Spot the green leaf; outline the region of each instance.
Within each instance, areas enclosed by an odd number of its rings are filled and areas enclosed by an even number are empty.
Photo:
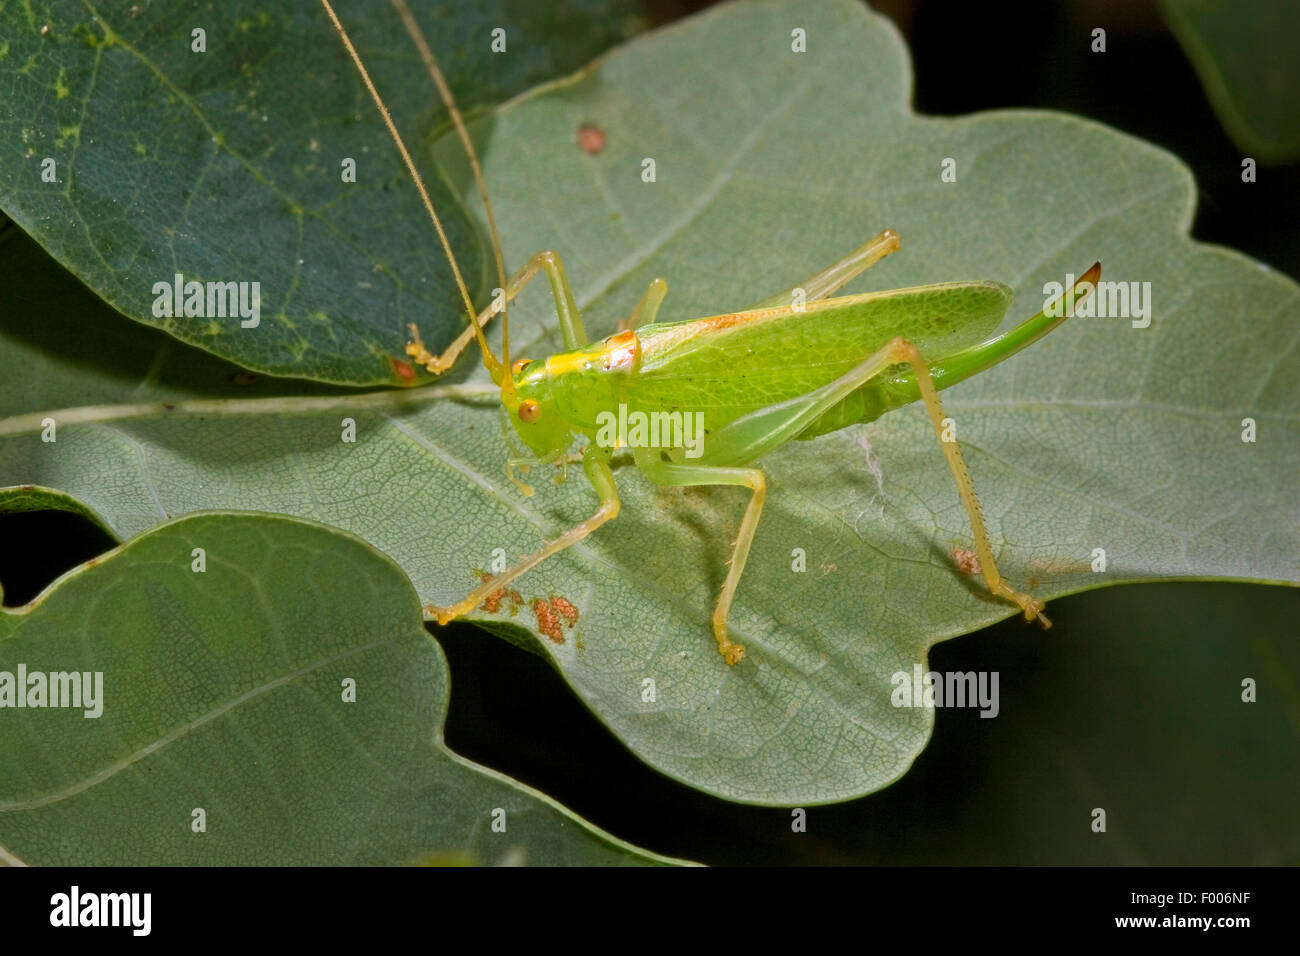
[[[312,1],[261,7],[231,0],[179,5],[30,0],[0,6],[0,207],[110,303],[126,315],[255,370],[337,383],[404,384],[406,323],[418,322],[433,345],[465,327],[465,312],[435,240],[395,149],[321,5]],[[456,0],[436,8],[417,3],[424,28],[464,109],[497,103],[541,81],[577,68],[634,28],[634,0],[581,0],[561,8],[516,0]],[[446,115],[414,47],[388,4],[342,5],[341,14],[418,162]],[[246,329],[240,317],[158,316],[156,283],[171,284],[178,273],[188,281],[244,282],[260,284],[260,324]],[[470,283],[478,293],[491,286],[478,240],[440,181],[427,178]],[[506,28],[507,53],[491,52],[491,31]],[[356,160],[355,182],[343,182],[343,162]],[[57,183],[42,179],[45,160],[53,160]],[[203,30],[206,52],[195,52],[193,30]]]
[[[1288,489],[1297,464],[1296,284],[1253,260],[1188,238],[1195,184],[1178,160],[1142,142],[1070,116],[1012,111],[941,121],[910,113],[905,52],[892,26],[852,2],[724,6],[618,49],[593,72],[511,103],[476,125],[511,264],[544,247],[561,250],[592,334],[609,333],[656,274],[671,282],[663,319],[725,311],[795,284],[887,225],[899,229],[905,246],[854,285],[855,290],[978,277],[1006,281],[1017,291],[1010,322],[1039,310],[1045,287],[1102,259],[1105,279],[1151,282],[1152,322],[1075,317],[1024,354],[944,394],[977,485],[1002,573],[1046,598],[1111,584],[1168,577],[1298,581],[1297,504]],[[802,805],[846,799],[881,788],[904,773],[929,738],[932,712],[892,706],[893,675],[924,664],[931,645],[1006,617],[1013,611],[953,568],[952,548],[970,546],[970,530],[922,407],[910,407],[867,426],[787,447],[764,459],[769,499],[729,623],[750,656],[730,670],[716,653],[708,622],[746,497],[739,489],[656,489],[626,464],[616,470],[624,505],[619,519],[519,581],[521,602],[473,619],[529,631],[582,699],[638,756],[668,775],[731,800]],[[28,371],[29,338],[7,331],[0,358],[15,380],[0,396],[0,484],[39,484],[74,495],[124,538],[191,509],[244,507],[309,516],[356,533],[400,562],[427,603],[463,597],[500,548],[511,560],[591,514],[596,499],[580,475],[558,486],[536,475],[537,496],[526,499],[506,480],[499,414],[493,401],[452,400],[440,389],[223,404],[186,388],[183,354],[161,359],[174,401],[150,382],[138,400],[125,388],[86,407],[66,370],[73,343]],[[514,314],[516,338],[538,356],[559,348],[548,292],[528,289]],[[559,643],[541,637],[530,602],[564,596],[581,614]],[[605,130],[606,148],[596,156],[576,149],[571,132],[585,122]],[[41,419],[60,407],[59,422],[56,443],[40,441]],[[467,180],[452,151],[441,160],[465,194]],[[793,27],[807,30],[809,52],[791,53]],[[341,443],[343,417],[356,420],[357,442]],[[943,159],[956,160],[957,182],[940,181]],[[645,157],[656,158],[657,182],[640,179]],[[1245,417],[1257,422],[1258,441],[1241,441]],[[792,571],[794,548],[807,552],[807,571]],[[1106,571],[1092,572],[1096,548],[1106,550]]]
[[[535,790],[453,754],[441,740],[449,686],[445,658],[421,626],[419,603],[400,568],[361,541],[313,523],[284,517],[208,513],[172,521],[73,571],[25,608],[0,610],[0,840],[8,854],[28,863],[49,865],[164,864],[368,864],[447,860],[599,864],[668,862],[606,835]],[[74,706],[54,707],[54,674],[77,674]]]
[[[1215,113],[1233,142],[1247,154],[1265,163],[1286,163],[1300,159],[1300,71],[1295,60],[1300,46],[1300,2],[1296,0],[1252,0],[1248,3],[1227,3],[1220,0],[1160,0],[1160,9],[1198,74]]]

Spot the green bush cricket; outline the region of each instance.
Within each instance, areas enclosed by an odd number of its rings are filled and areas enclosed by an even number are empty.
[[[468,157],[486,212],[501,290],[494,304],[477,313],[422,179],[368,73],[328,0],[321,0],[386,124],[433,223],[470,318],[467,330],[440,356],[427,351],[414,324],[406,353],[433,375],[447,371],[474,338],[513,428],[532,456],[508,458],[506,471],[526,495],[533,493],[513,473],[548,464],[565,467],[578,437],[588,438],[579,460],[600,501],[593,515],[452,605],[424,609],[441,624],[465,615],[515,579],[619,515],[620,501],[610,463],[613,450],[630,446],[636,467],[649,481],[668,486],[734,485],[751,491],[711,623],[719,651],[730,666],[741,662],[745,649],[728,638],[726,622],[764,506],[765,476],[753,463],[789,441],[812,439],[922,399],[970,521],[980,570],[990,593],[1018,605],[1026,618],[1050,627],[1042,602],[1009,586],[997,568],[973,486],[954,435],[949,435],[938,392],[1024,349],[1063,322],[1101,276],[1097,262],[1056,303],[1002,335],[988,338],[1011,305],[1010,287],[981,279],[830,298],[839,288],[899,247],[899,235],[889,228],[806,282],[734,313],[669,323],[653,322],[668,285],[656,277],[618,333],[590,343],[559,256],[548,251],[535,254],[508,283],[483,173],[454,99],[404,0],[392,0],[447,108]],[[507,305],[541,271],[549,280],[566,351],[541,360],[510,360]],[[499,360],[486,342],[482,327],[500,311],[503,351]],[[702,434],[689,435],[692,422],[701,422]],[[668,434],[668,441],[644,440],[649,435]]]

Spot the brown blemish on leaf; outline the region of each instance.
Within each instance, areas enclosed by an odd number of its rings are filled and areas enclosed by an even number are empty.
[[[230,378],[230,381],[237,386],[247,386],[252,385],[260,381],[261,376],[255,373],[246,371],[241,371],[233,374]]]
[[[499,613],[501,601],[505,596],[505,592],[503,588],[494,592],[487,597],[481,605],[481,609],[489,613]]]
[[[499,613],[504,600],[509,599],[510,603],[509,612],[513,615],[524,602],[524,600],[518,591],[512,590],[507,591],[504,587],[491,593],[479,607],[489,613]],[[477,569],[474,572],[484,584],[494,579],[494,575]]]
[[[579,619],[579,612],[575,605],[563,597],[552,596],[548,599],[536,598],[531,603],[531,608],[536,619],[538,630],[555,643],[564,643],[563,631],[565,627],[573,628]]]
[[[541,598],[535,598],[531,603],[531,608],[536,619],[538,631],[556,643],[563,643],[563,636],[561,622],[559,615],[552,607],[550,602]]]
[[[586,123],[578,128],[576,137],[579,147],[586,153],[590,155],[596,155],[602,152],[606,143],[606,134],[601,128],[592,124]]]
[[[409,383],[414,381],[416,377],[414,369],[410,364],[403,360],[395,357],[389,360],[396,376],[405,383]]]
[[[983,572],[976,552],[959,547],[953,547],[952,554],[959,570],[963,573],[969,575],[977,575]]]
[[[579,613],[576,607],[566,599],[562,597],[552,597],[550,601],[553,610],[559,614],[565,621],[569,627],[573,627],[578,621]]]

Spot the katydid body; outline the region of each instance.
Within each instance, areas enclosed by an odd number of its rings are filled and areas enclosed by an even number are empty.
[[[1011,297],[1010,288],[994,283],[971,281],[809,302],[801,311],[785,306],[641,327],[525,366],[514,378],[520,400],[534,400],[542,412],[520,435],[539,454],[540,444],[560,442],[561,436],[546,435],[538,444],[528,432],[542,432],[547,408],[562,419],[565,429],[597,441],[600,415],[623,405],[629,412],[699,414],[710,437],[738,420],[785,403],[804,419],[768,414],[786,423],[787,439],[810,439],[855,423],[872,421],[888,410],[920,398],[911,373],[877,375],[807,418],[816,404],[803,399],[844,376],[896,337],[905,337],[927,355],[955,357],[963,348],[987,336],[1003,318]],[[1018,350],[1000,343],[965,355],[958,366],[945,364],[930,370],[937,388],[944,388]],[[731,432],[742,440],[726,444],[706,438],[699,464],[747,465],[768,448],[751,447],[738,432],[760,437],[751,427]],[[1048,329],[1059,320],[1039,320]]]
[[[603,499],[598,513],[561,540],[566,547],[617,514],[618,501],[608,460],[617,445],[609,441],[609,421],[617,415],[667,422],[697,415],[704,429],[697,457],[688,458],[684,443],[633,447],[634,462],[647,479],[663,485],[744,485],[753,491],[713,619],[714,636],[727,663],[738,663],[745,650],[727,637],[726,620],[761,513],[766,483],[753,462],[789,441],[810,439],[859,422],[872,421],[887,411],[925,398],[937,435],[942,436],[943,413],[935,392],[1003,360],[1046,334],[1068,316],[1040,313],[1002,336],[984,339],[1001,321],[1012,298],[1008,286],[986,281],[947,283],[756,309],[700,319],[632,327],[589,345],[558,256],[541,253],[520,276],[544,269],[550,275],[567,351],[541,360],[520,359],[511,367],[511,393],[503,398],[515,430],[540,462],[567,462],[570,447],[585,435],[584,468]],[[1045,621],[1041,603],[1007,586],[998,573],[969,478],[955,442],[943,442],[944,452],[970,516],[982,569],[991,591],[1019,605],[1027,618]],[[832,290],[898,246],[898,235],[889,229],[804,285]],[[440,622],[470,611],[490,594],[561,548],[549,546],[449,608],[430,608]],[[667,287],[657,278],[637,310],[637,318],[652,317]],[[1079,293],[1094,285],[1101,270],[1097,265],[1079,280]],[[765,301],[794,298],[794,289]],[[930,364],[922,354],[943,356]]]
[[[628,440],[637,469],[650,481],[668,486],[739,485],[751,490],[712,621],[715,640],[728,665],[740,662],[745,649],[728,638],[726,622],[761,515],[767,485],[755,462],[789,441],[811,439],[922,399],[970,520],[981,571],[991,593],[1018,605],[1026,618],[1048,624],[1041,602],[1010,587],[998,572],[974,490],[956,441],[944,440],[944,415],[936,392],[987,368],[1034,342],[1068,317],[1070,309],[1043,311],[1000,337],[987,338],[1003,318],[1012,298],[1008,286],[988,281],[954,282],[829,299],[829,295],[899,246],[898,234],[888,229],[826,270],[741,312],[673,323],[652,322],[668,286],[661,278],[653,281],[623,331],[590,344],[560,259],[550,251],[535,255],[504,288],[504,301],[476,315],[457,272],[471,327],[441,356],[426,350],[414,325],[407,353],[434,375],[448,369],[472,336],[478,343],[512,425],[534,457],[509,459],[507,469],[538,463],[567,464],[573,444],[585,435],[582,466],[600,500],[592,516],[451,606],[425,608],[440,624],[474,610],[497,590],[617,516],[620,503],[609,461],[621,441],[610,439],[609,418],[621,415],[669,422],[700,421],[703,433],[694,447],[677,440],[650,446]],[[543,359],[510,362],[508,324],[503,314],[502,357],[499,361],[488,346],[481,327],[541,271],[550,281],[566,351]],[[436,226],[437,218],[422,182],[360,60],[327,1],[323,1],[384,117]],[[469,138],[433,60],[401,0],[394,0],[444,98],[463,143],[473,157]],[[1098,263],[1077,282],[1074,302],[1093,288],[1101,271]],[[487,197],[476,160],[472,162],[482,195]],[[439,237],[450,260],[455,261],[439,224]]]

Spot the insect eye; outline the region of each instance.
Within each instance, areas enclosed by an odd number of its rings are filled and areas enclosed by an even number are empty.
[[[536,401],[530,399],[522,402],[519,407],[518,412],[520,419],[528,424],[537,421],[540,415],[540,407]]]
[[[527,366],[531,364],[532,360],[527,358],[521,358],[514,362],[511,367],[512,374],[517,375],[523,371]]]

